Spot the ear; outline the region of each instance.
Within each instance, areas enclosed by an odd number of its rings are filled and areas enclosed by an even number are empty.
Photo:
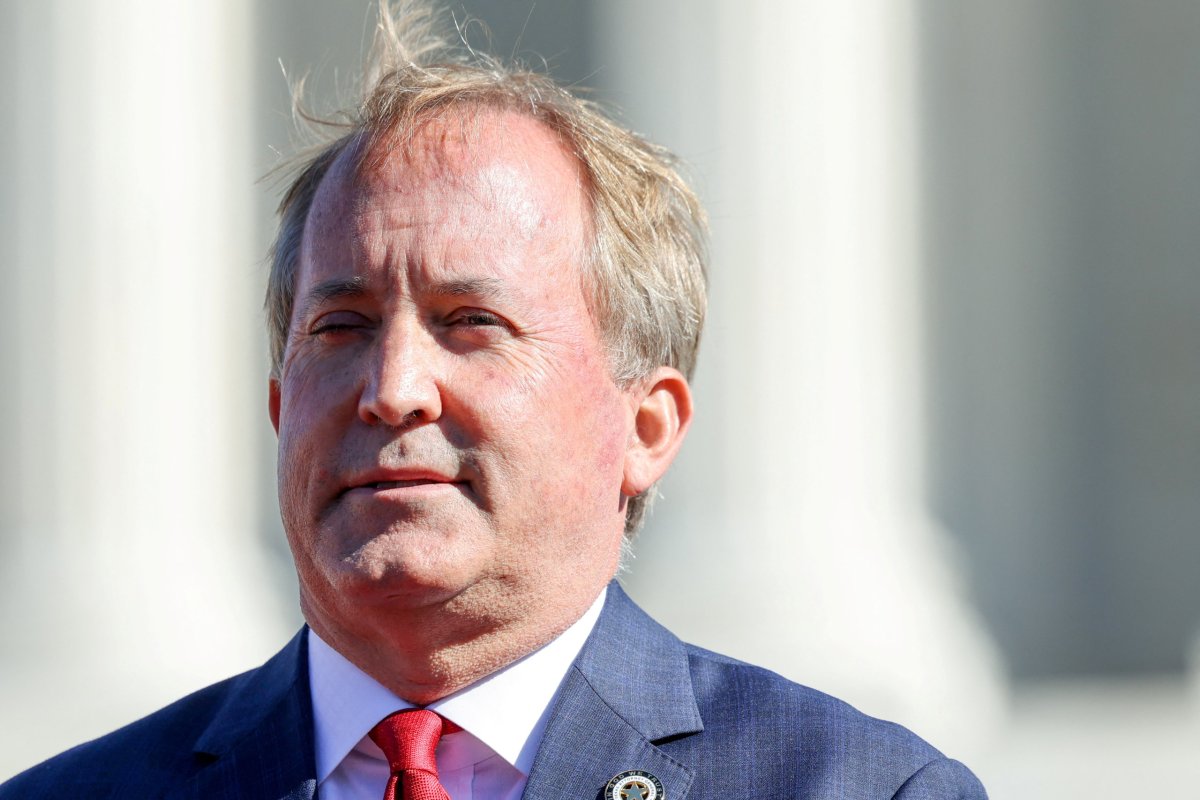
[[[637,390],[637,404],[634,410],[634,424],[626,450],[621,494],[632,497],[644,492],[663,476],[674,459],[685,437],[692,418],[692,397],[687,380],[677,369],[660,366]]]
[[[279,432],[279,422],[281,398],[279,380],[273,377],[269,379],[269,386],[268,409],[270,419],[277,436]]]

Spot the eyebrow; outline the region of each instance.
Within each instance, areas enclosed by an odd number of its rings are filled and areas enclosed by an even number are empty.
[[[315,286],[306,294],[300,307],[301,313],[297,316],[297,320],[305,320],[315,308],[330,300],[346,297],[361,297],[368,293],[367,281],[362,275],[351,278],[340,278],[327,280]]]
[[[336,278],[319,283],[308,292],[301,303],[297,320],[306,320],[314,310],[330,300],[351,297],[358,298],[369,294],[368,280],[361,275],[350,278]],[[510,294],[501,280],[488,277],[477,277],[435,283],[427,290],[427,294],[446,297],[475,296],[481,297],[506,298]]]
[[[429,293],[434,295],[449,296],[462,296],[466,295],[485,296],[503,296],[507,294],[502,281],[494,278],[479,277],[465,279],[439,282],[430,287]]]

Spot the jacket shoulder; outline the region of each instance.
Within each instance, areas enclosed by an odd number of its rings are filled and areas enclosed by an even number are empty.
[[[727,753],[751,753],[755,761],[750,780],[757,784],[745,796],[776,796],[781,786],[793,786],[798,794],[824,797],[985,798],[984,790],[972,773],[903,726],[866,715],[844,701],[789,680],[773,672],[690,645],[686,646],[696,699],[704,724],[703,736],[690,740]],[[704,758],[692,763],[711,763]]]
[[[248,672],[201,689],[149,715],[108,734],[59,754],[19,774],[0,786],[0,800],[73,798],[84,792],[96,798],[136,797],[158,792],[195,772],[203,763],[201,754],[192,754],[194,745],[232,691],[253,672]]]
[[[158,797],[170,789],[195,780],[200,772],[229,779],[229,770],[238,768],[238,753],[242,754],[247,775],[284,782],[311,778],[311,759],[302,754],[311,749],[311,709],[308,705],[305,627],[289,643],[262,666],[202,689],[112,733],[58,755],[0,785],[0,800],[15,798],[74,798],[80,796],[103,798]],[[214,773],[211,766],[219,762],[227,767]]]

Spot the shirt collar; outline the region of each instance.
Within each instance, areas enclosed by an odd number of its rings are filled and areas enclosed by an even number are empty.
[[[465,688],[428,706],[457,724],[527,776],[543,734],[552,703],[565,676],[598,619],[608,589],[604,590],[579,620],[545,646]],[[370,677],[308,629],[309,682],[314,716],[317,781],[323,782],[380,719],[397,710],[414,707]]]

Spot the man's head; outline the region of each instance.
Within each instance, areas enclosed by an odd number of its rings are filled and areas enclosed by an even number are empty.
[[[280,438],[279,479],[281,511],[298,569],[305,614],[323,636],[377,642],[403,614],[436,607],[440,647],[490,634],[518,637],[512,653],[527,652],[570,622],[613,574],[630,516],[676,454],[692,415],[688,385],[703,306],[699,213],[692,195],[658,153],[538,76],[454,63],[442,67],[409,65],[383,72],[350,131],[312,159],[285,197],[268,298],[272,321],[271,416]]]
[[[360,158],[374,159],[403,144],[426,119],[487,108],[510,111],[539,121],[554,132],[581,167],[589,226],[583,276],[590,309],[602,335],[614,379],[623,386],[646,378],[656,366],[672,366],[691,379],[706,307],[704,212],[669,153],[609,120],[594,106],[558,86],[544,75],[508,66],[473,52],[451,50],[437,34],[434,17],[422,4],[410,2],[391,15],[381,2],[381,24],[367,73],[365,97],[340,128],[342,135],[305,158],[280,207],[280,225],[272,253],[267,299],[272,375],[279,376],[289,331],[301,239],[315,191],[332,163],[345,151],[357,147]],[[631,537],[640,527],[653,493],[649,491],[629,501],[625,528]]]

